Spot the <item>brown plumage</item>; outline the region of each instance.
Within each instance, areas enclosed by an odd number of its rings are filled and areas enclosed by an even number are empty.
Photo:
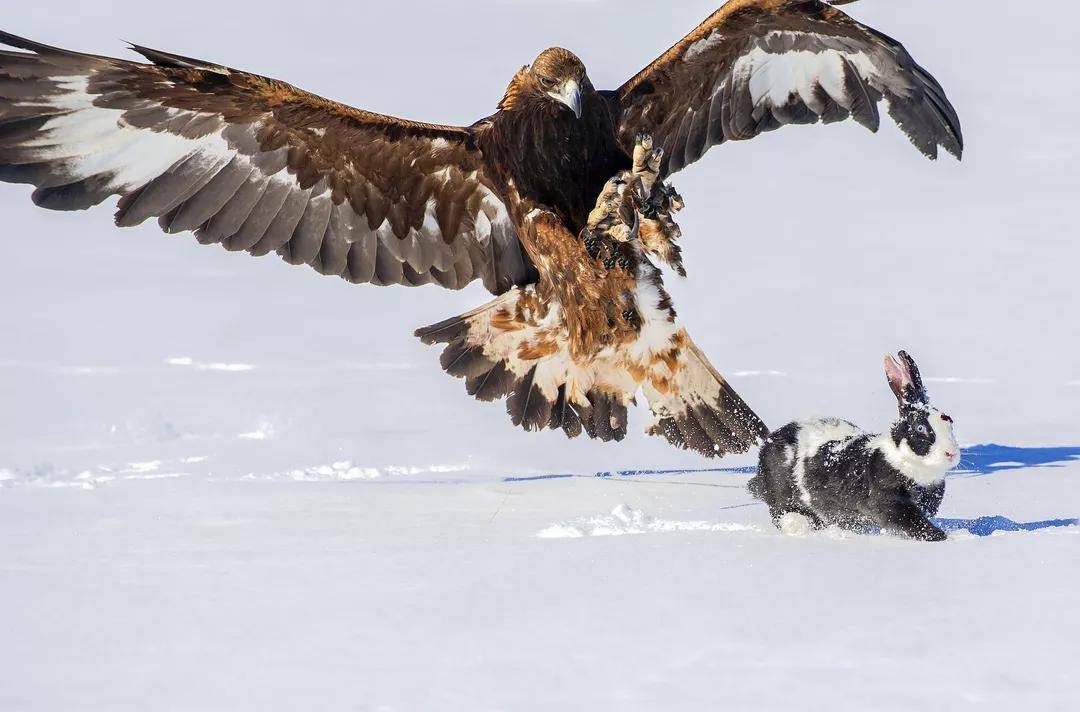
[[[626,434],[628,408],[642,391],[655,417],[648,432],[665,437],[673,444],[712,457],[744,451],[768,431],[758,418],[709,363],[679,325],[661,273],[649,258],[653,250],[643,239],[672,240],[663,230],[678,230],[667,212],[662,219],[645,217],[665,208],[652,204],[650,196],[666,196],[667,187],[658,178],[659,157],[646,134],[638,137],[635,155],[650,154],[650,160],[636,161],[633,169],[620,172],[606,183],[580,237],[597,279],[586,278],[580,272],[561,289],[558,282],[514,288],[483,308],[416,332],[427,344],[445,343],[441,361],[445,371],[467,381],[467,391],[483,401],[505,397],[513,423],[528,430],[561,429],[574,438],[583,431],[600,440],[621,440]],[[580,258],[562,250],[569,245],[564,228],[543,212],[528,218],[531,241],[546,252],[559,250],[557,260],[569,263]],[[654,233],[643,229],[651,223]],[[595,292],[580,292],[590,286]]]
[[[877,105],[887,97],[890,114],[922,153],[936,159],[939,145],[959,158],[963,144],[959,120],[940,85],[894,40],[855,21],[838,9],[818,0],[731,0],[662,56],[616,91],[612,101],[619,114],[619,139],[624,146],[631,147],[637,132],[649,131],[666,153],[663,175],[670,175],[701,158],[709,148],[729,140],[744,140],[789,124],[828,123],[851,118],[875,132],[881,123]],[[777,70],[793,66],[811,70],[809,82],[801,83]]]
[[[166,232],[192,231],[200,242],[258,255],[270,254],[358,283],[462,287],[477,279],[499,298],[491,305],[418,333],[427,341],[448,343],[443,365],[481,399],[507,398],[513,422],[527,428],[551,426],[608,440],[625,434],[627,406],[643,391],[658,419],[650,431],[709,455],[745,451],[765,429],[681,330],[653,259],[683,271],[673,214],[683,202],[665,180],[723,141],[748,139],[783,125],[851,118],[876,131],[879,101],[889,99],[890,113],[920,151],[935,158],[939,146],[959,156],[962,146],[959,123],[940,86],[899,44],[817,0],[733,0],[617,91],[596,91],[579,57],[564,49],[549,49],[514,75],[496,113],[466,128],[422,123],[365,112],[308,93],[282,82],[207,62],[135,46],[150,65],[72,52],[0,33],[0,43],[22,51],[0,51],[0,180],[34,184],[33,201],[46,208],[76,211],[120,195],[117,224],[126,227],[155,217]]]

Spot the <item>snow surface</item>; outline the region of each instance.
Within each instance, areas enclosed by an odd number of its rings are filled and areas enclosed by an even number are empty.
[[[717,150],[678,177],[689,281],[670,280],[677,306],[694,338],[771,426],[818,415],[840,416],[873,431],[889,424],[895,403],[880,370],[881,354],[907,347],[920,362],[936,405],[952,415],[965,450],[963,471],[951,477],[940,523],[951,535],[941,546],[835,533],[783,538],[745,491],[752,456],[711,464],[643,435],[644,413],[626,442],[614,446],[514,431],[500,407],[472,402],[410,332],[487,300],[479,286],[459,293],[354,287],[269,258],[259,261],[160,234],[155,226],[115,231],[108,208],[85,214],[50,214],[30,206],[27,189],[1,186],[0,361],[0,710],[712,710],[1073,709],[1080,689],[1080,383],[1075,195],[1080,154],[1074,70],[1072,30],[1080,11],[1066,0],[1042,2],[1039,32],[1016,35],[1014,7],[999,0],[865,0],[846,9],[904,43],[944,84],[963,118],[968,148],[964,162],[926,162],[888,122],[875,137],[856,125],[794,128]],[[5,29],[48,42],[103,53],[122,52],[118,37],[256,70],[365,108],[420,119],[467,124],[493,108],[512,72],[550,43],[577,49],[597,86],[615,86],[677,40],[716,6],[703,0],[670,6],[636,0],[567,2],[474,1],[346,4],[311,0],[300,16],[280,5],[191,1],[167,19],[133,0],[99,6],[56,0],[8,12]]]

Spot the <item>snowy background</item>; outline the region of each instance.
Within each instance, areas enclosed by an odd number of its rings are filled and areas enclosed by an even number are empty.
[[[1017,9],[1001,0],[866,0],[847,9],[859,19],[897,38],[943,83],[964,121],[965,161],[926,162],[890,122],[875,136],[854,125],[794,128],[719,149],[675,179],[689,206],[681,216],[690,280],[670,279],[677,306],[693,337],[772,427],[809,415],[837,415],[880,429],[896,414],[880,365],[882,353],[906,347],[920,360],[936,404],[954,416],[967,454],[941,512],[952,539],[941,546],[831,534],[785,540],[744,491],[749,457],[712,464],[644,436],[641,412],[626,443],[611,446],[513,430],[501,406],[474,403],[411,332],[488,300],[478,285],[461,293],[356,287],[269,259],[255,260],[159,233],[155,225],[116,231],[109,209],[61,215],[33,209],[26,188],[0,185],[0,710],[355,710],[744,709],[748,710],[1073,709],[1080,689],[1080,326],[1080,251],[1074,215],[1080,160],[1074,31],[1080,10],[1065,0],[1043,1],[1039,30],[1017,32]],[[130,0],[52,0],[5,13],[5,29],[53,44],[124,57],[122,39],[257,71],[364,108],[416,119],[466,124],[492,111],[513,71],[553,43],[578,51],[598,87],[615,88],[716,9],[712,2],[486,0],[286,4],[189,0],[181,13]]]

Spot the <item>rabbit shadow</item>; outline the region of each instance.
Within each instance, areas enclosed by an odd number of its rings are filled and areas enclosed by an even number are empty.
[[[1061,467],[1074,462],[1080,462],[1080,447],[1016,447],[993,444],[965,448],[961,464],[950,477],[967,478],[985,476],[1032,467]],[[975,536],[986,537],[1002,532],[1032,532],[1050,529],[1080,526],[1080,519],[1056,519],[1037,522],[1017,522],[1003,516],[984,516],[972,519],[939,518],[934,520],[936,525],[948,532],[966,531]]]
[[[993,444],[984,444],[964,449],[961,463],[951,476],[968,477],[976,477],[1032,467],[1060,467],[1073,462],[1080,462],[1080,447],[1016,447]]]
[[[937,518],[932,521],[945,532],[956,532],[965,531],[977,537],[989,537],[998,533],[1013,532],[1032,532],[1050,529],[1075,527],[1080,526],[1080,519],[1059,519],[1028,523],[1017,522],[1003,516],[985,516],[974,519]]]

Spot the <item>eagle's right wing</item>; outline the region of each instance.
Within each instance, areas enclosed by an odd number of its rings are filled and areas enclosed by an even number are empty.
[[[358,283],[419,285],[433,282],[455,290],[479,278],[494,294],[531,281],[535,273],[504,206],[484,174],[481,155],[468,129],[411,122],[359,110],[309,94],[282,82],[200,61],[136,47],[153,65],[70,52],[0,33],[0,43],[26,51],[0,51],[0,181],[35,184],[34,201],[43,207],[62,210],[85,209],[120,195],[117,225],[130,226],[155,217],[166,232],[194,231],[198,241],[260,256],[274,251],[286,260]]]
[[[920,152],[936,159],[940,147],[959,158],[964,148],[960,122],[942,87],[898,42],[862,24],[821,0],[730,0],[698,28],[612,94],[621,144],[629,153],[639,132],[649,133],[666,152],[662,173],[666,177],[699,160],[711,147],[733,140],[748,140],[786,125],[836,122],[850,117],[875,132],[880,124],[879,102],[886,99],[889,113]],[[852,0],[833,0],[833,4],[844,4]]]

